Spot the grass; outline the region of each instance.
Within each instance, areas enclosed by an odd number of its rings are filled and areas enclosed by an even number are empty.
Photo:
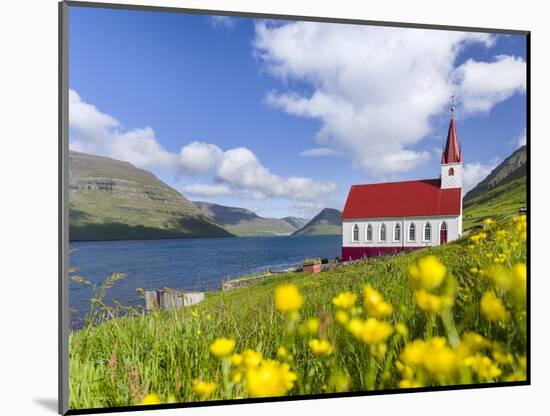
[[[526,177],[524,176],[511,181],[501,184],[469,200],[464,202],[463,219],[464,229],[467,230],[475,226],[480,226],[485,218],[492,218],[499,221],[505,220],[518,213],[520,207],[525,207],[527,195],[526,192]]]
[[[272,374],[295,374],[296,380],[286,382],[281,394],[312,394],[330,391],[352,391],[428,385],[499,381],[524,378],[524,359],[526,351],[524,303],[511,299],[505,289],[492,285],[489,271],[495,266],[507,269],[526,260],[524,231],[517,231],[518,223],[509,221],[505,225],[507,238],[498,240],[495,225],[486,226],[485,235],[474,241],[465,239],[439,247],[392,257],[379,258],[314,275],[294,273],[263,281],[247,288],[210,294],[202,304],[179,311],[138,314],[108,320],[100,324],[92,324],[70,335],[70,405],[72,409],[122,406],[139,404],[146,394],[154,394],[159,400],[183,402],[253,396],[251,388],[256,372],[264,369]],[[358,295],[360,305],[365,284],[371,284],[393,307],[393,312],[375,322],[391,325],[393,333],[386,341],[369,344],[366,337],[353,337],[351,327],[334,322],[339,312],[331,300],[343,291]],[[444,284],[431,292],[440,300],[452,299],[453,306],[445,306],[442,313],[428,313],[420,308],[411,289],[407,270],[428,255],[434,255],[446,268]],[[208,348],[217,338],[236,340],[235,351],[241,352],[247,348],[260,352],[265,357],[286,363],[288,367],[274,367],[273,362],[266,362],[256,369],[241,370],[247,382],[234,379],[240,370],[230,365],[227,358],[215,358]],[[439,358],[437,370],[446,362],[454,372],[430,374],[431,367],[416,367],[402,357],[415,339],[435,343],[441,338],[446,346],[425,356],[424,360],[452,355],[452,363]],[[303,306],[293,313],[281,313],[275,305],[274,291],[286,283],[296,287],[305,299]],[[480,311],[480,299],[494,289],[511,316],[503,322],[491,322]],[[458,348],[455,339],[468,331],[477,331],[488,344],[471,353],[470,364],[458,364]],[[498,350],[513,357],[488,376],[475,366],[486,356],[494,369]],[[329,343],[333,351],[324,356],[310,345],[311,338],[318,338]],[[207,396],[192,386],[195,379],[215,383],[216,387]],[[365,311],[351,309],[346,312],[363,322]],[[505,251],[507,257],[499,264],[494,263]],[[281,355],[280,346],[285,346],[287,354]]]

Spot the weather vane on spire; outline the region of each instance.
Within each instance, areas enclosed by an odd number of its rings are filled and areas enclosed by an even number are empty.
[[[451,103],[451,118],[454,118],[455,106],[455,100],[456,96],[454,94],[450,97]]]

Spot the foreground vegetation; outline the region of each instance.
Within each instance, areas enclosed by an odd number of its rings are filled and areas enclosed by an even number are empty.
[[[483,231],[457,242],[400,256],[376,259],[313,275],[294,273],[270,279],[244,289],[213,294],[197,307],[180,311],[145,314],[129,311],[131,316],[105,320],[116,316],[116,311],[102,304],[103,292],[124,275],[115,274],[98,290],[85,327],[70,336],[70,404],[72,409],[113,406],[352,391],[526,380],[526,217],[520,216],[501,224],[486,219]],[[84,278],[74,277],[85,284]]]

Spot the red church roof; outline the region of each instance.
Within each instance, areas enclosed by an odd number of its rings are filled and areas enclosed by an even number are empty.
[[[441,160],[441,164],[456,163],[462,162],[462,155],[461,153],[455,126],[454,119],[451,117],[446,144]]]
[[[459,215],[461,203],[461,188],[441,189],[439,179],[411,181],[363,185],[352,185],[342,215],[342,220],[351,219],[398,217],[434,216],[449,215]]]

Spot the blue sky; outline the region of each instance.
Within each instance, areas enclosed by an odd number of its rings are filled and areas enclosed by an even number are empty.
[[[525,36],[486,35],[452,32],[256,20],[245,18],[214,18],[210,16],[70,7],[70,148],[125,160],[152,172],[191,199],[245,207],[265,216],[311,216],[326,205],[341,209],[351,184],[408,179],[438,177],[440,150],[444,143],[449,121],[449,95],[457,94],[457,127],[465,161],[465,185],[472,187],[519,146],[525,133]]]

